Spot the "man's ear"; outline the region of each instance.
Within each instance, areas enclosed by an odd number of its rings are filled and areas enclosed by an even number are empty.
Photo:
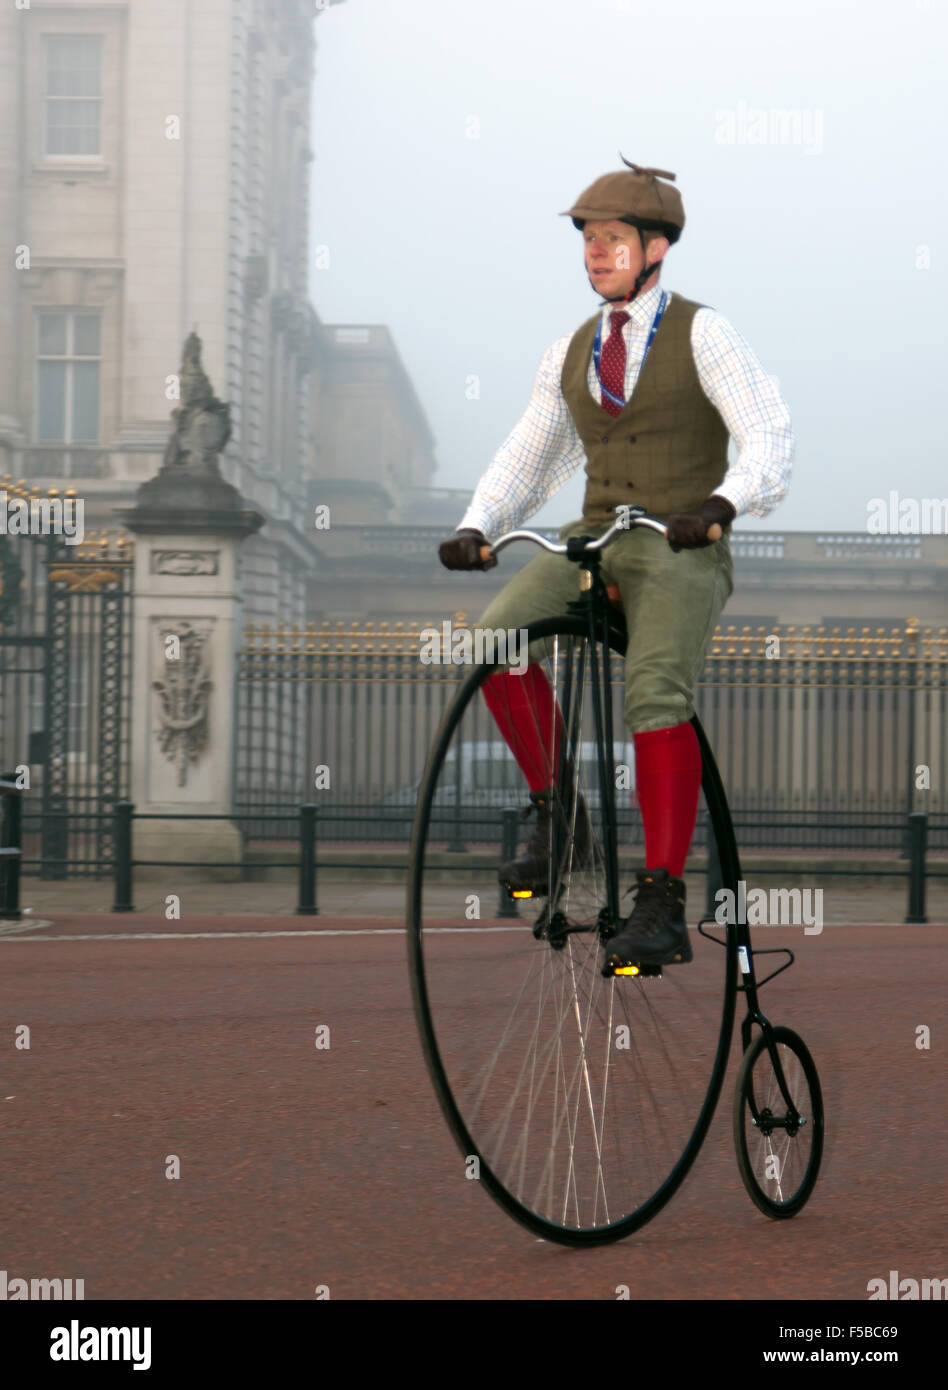
[[[659,236],[648,242],[646,252],[646,263],[655,266],[663,259],[671,244],[667,238],[663,236]]]

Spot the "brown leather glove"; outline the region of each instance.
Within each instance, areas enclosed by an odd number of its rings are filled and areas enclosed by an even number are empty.
[[[478,530],[470,529],[462,529],[449,539],[442,542],[439,548],[439,556],[443,565],[450,570],[477,570],[486,571],[496,566],[498,562],[496,557],[490,556],[487,560],[483,560],[480,553],[481,547],[489,545],[487,538]]]
[[[671,516],[667,524],[667,540],[673,552],[677,553],[682,549],[702,548],[713,543],[707,536],[708,527],[716,523],[722,528],[735,518],[736,510],[730,501],[718,495],[714,495],[693,512]]]

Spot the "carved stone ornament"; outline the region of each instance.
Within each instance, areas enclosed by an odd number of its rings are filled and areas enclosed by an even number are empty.
[[[219,471],[218,458],[231,436],[230,407],[216,397],[201,364],[201,340],[193,331],[185,342],[181,367],[179,372],[182,404],[172,412],[174,428],[166,446],[163,462],[163,468],[192,468],[215,473]]]
[[[157,550],[151,554],[151,572],[157,574],[179,575],[183,576],[198,575],[216,575],[219,571],[219,551]]]
[[[186,786],[189,764],[196,762],[206,749],[209,729],[209,699],[213,684],[210,676],[207,655],[208,631],[197,631],[187,620],[177,624],[166,622],[159,631],[164,672],[162,679],[152,681],[162,706],[156,735],[162,752],[177,768],[177,786]],[[173,637],[178,638],[178,656],[168,659],[169,641]]]
[[[241,539],[257,531],[264,523],[264,512],[248,504],[237,489],[222,476],[219,458],[231,436],[230,406],[217,398],[201,364],[201,341],[195,331],[185,340],[179,372],[180,404],[171,412],[173,425],[158,472],[139,486],[132,508],[115,508],[126,528],[136,534],[152,534],[168,545],[207,533]]]

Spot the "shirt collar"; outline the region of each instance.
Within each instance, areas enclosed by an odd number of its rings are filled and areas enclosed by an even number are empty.
[[[609,314],[616,310],[623,310],[630,314],[630,324],[648,330],[657,311],[663,287],[660,282],[644,293],[640,295],[628,305],[607,303],[602,310],[602,320],[604,332],[609,330]],[[670,300],[672,294],[668,291]]]

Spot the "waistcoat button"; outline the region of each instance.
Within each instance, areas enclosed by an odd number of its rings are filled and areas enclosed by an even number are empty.
[[[607,443],[609,440],[609,435],[602,435],[600,441],[602,443]]]
[[[634,483],[630,482],[627,482],[627,487],[631,489],[632,488],[634,487]]]
[[[636,442],[636,435],[635,437],[634,435],[629,437],[629,442],[633,444],[637,443]]]
[[[610,481],[608,478],[604,478],[603,481],[603,485],[607,487],[610,485]]]

